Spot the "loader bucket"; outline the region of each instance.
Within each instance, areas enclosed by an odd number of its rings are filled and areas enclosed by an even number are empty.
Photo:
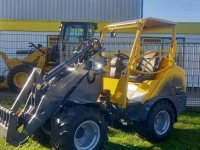
[[[17,126],[17,117],[16,113],[15,113],[12,111],[8,109],[1,106],[0,107],[0,137],[2,138],[8,143],[14,146],[18,145],[20,143],[18,142],[17,141],[18,137]]]
[[[38,68],[34,68],[30,76],[29,77],[27,82],[18,96],[13,105],[10,109],[8,109],[0,105],[0,138],[4,139],[5,141],[11,145],[16,146],[17,146],[25,139],[21,138],[20,139],[20,134],[26,134],[25,131],[21,131],[23,132],[21,133],[18,132],[18,127],[19,125],[17,112],[22,102],[26,96],[29,90],[33,84],[35,75],[39,69]]]

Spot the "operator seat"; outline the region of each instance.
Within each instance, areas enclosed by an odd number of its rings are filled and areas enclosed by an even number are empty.
[[[161,66],[163,59],[164,58],[159,57],[155,57],[157,58],[152,59],[148,64],[144,70],[144,72],[154,72],[159,70]],[[144,74],[136,73],[129,76],[129,81],[132,82],[138,82],[140,83],[146,80],[153,80],[155,78],[156,74]],[[154,52],[156,53],[149,53],[151,54],[146,55],[142,58],[140,60],[137,65],[136,69],[140,71],[142,71],[142,70],[145,65],[152,57],[157,56],[160,54],[158,53]]]
[[[119,79],[121,77],[122,73],[122,72],[126,67],[124,63],[123,64],[123,60],[118,57],[116,57],[112,59],[111,62],[111,66],[110,77],[112,78]]]

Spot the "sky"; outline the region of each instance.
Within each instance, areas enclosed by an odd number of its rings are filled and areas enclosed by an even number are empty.
[[[143,18],[150,17],[158,18],[178,22],[200,22],[200,0],[143,0]]]

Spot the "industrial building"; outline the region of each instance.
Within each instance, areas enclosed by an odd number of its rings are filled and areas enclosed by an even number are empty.
[[[94,22],[98,23],[98,28],[96,36],[98,36],[100,31],[102,27],[112,22],[116,22],[121,21],[137,19],[143,18],[143,0],[81,0],[41,0],[43,1],[37,0],[0,0],[0,41],[8,40],[13,41],[19,40],[24,41],[30,41],[39,42],[43,44],[44,46],[48,46],[48,42],[53,39],[53,35],[58,35],[59,31],[59,26],[61,21],[66,21],[64,22],[73,21]],[[190,38],[199,37],[200,29],[199,23],[178,23],[177,28],[177,36],[181,38]],[[145,33],[141,36],[146,37],[169,37],[170,31],[166,30],[161,32],[152,33]],[[15,44],[10,45],[5,45],[5,43],[0,43],[0,47],[9,49],[9,46],[15,47],[24,48],[28,46],[21,43],[20,42],[20,46]],[[127,30],[117,36],[132,37],[131,31]],[[11,33],[14,36],[10,36]],[[165,38],[161,38],[164,40],[165,40]]]
[[[99,33],[102,27],[112,22],[128,20],[138,19],[142,18],[143,12],[143,0],[82,0],[41,0],[0,0],[0,49],[9,53],[13,53],[19,49],[29,49],[28,42],[32,42],[36,44],[41,44],[45,47],[50,47],[57,40],[57,36],[59,33],[59,27],[61,22],[93,22],[98,23],[98,29],[96,32],[95,36],[99,36]]]
[[[99,28],[98,33],[101,27],[111,22],[114,22],[127,20],[138,19],[142,18],[143,6],[143,0],[109,0],[55,0],[20,0],[0,0],[0,33],[17,34],[29,34],[52,35],[58,35],[59,27],[61,21],[85,21],[94,22],[98,23]],[[46,42],[46,39],[40,38],[40,42]],[[27,39],[31,37],[26,36]]]

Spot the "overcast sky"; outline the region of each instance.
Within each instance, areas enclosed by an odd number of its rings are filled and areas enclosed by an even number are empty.
[[[200,0],[144,0],[144,6],[143,17],[154,17],[158,18],[165,19],[177,22],[200,22]]]

